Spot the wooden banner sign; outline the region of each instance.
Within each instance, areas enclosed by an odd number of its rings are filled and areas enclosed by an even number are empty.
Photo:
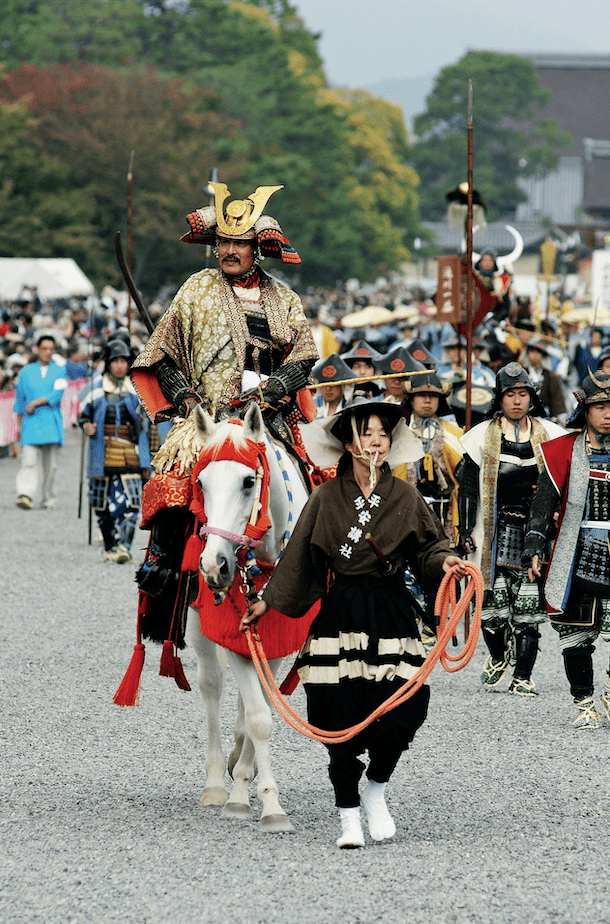
[[[461,308],[462,295],[461,286],[462,262],[460,256],[456,255],[440,256],[438,260],[438,277],[436,301],[437,307],[437,321],[441,323],[447,322],[457,327],[463,319]]]

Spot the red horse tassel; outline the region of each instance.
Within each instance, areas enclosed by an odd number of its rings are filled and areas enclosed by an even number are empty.
[[[139,704],[140,686],[145,658],[145,647],[142,641],[142,621],[146,611],[148,599],[145,594],[140,594],[137,618],[137,639],[129,666],[113,698],[115,704],[121,706],[135,706]]]
[[[122,706],[137,706],[139,702],[140,686],[141,678],[145,657],[145,646],[139,641],[134,647],[134,651],[127,671],[113,698],[113,702],[117,705]]]

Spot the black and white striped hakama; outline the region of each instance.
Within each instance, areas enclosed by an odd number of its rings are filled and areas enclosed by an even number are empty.
[[[310,723],[326,730],[344,729],[360,722],[417,672],[423,663],[424,655],[408,593],[401,573],[388,577],[347,577],[337,576],[314,623],[299,660],[299,674],[306,690]],[[426,717],[429,692],[427,687],[423,687],[416,695],[369,726],[353,740],[360,754],[381,736],[390,738],[394,746],[401,750],[406,749]]]

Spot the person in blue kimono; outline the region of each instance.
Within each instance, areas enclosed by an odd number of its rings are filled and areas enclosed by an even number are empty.
[[[148,479],[150,472],[150,454],[146,419],[128,374],[132,353],[124,340],[116,339],[108,342],[103,376],[93,376],[92,382],[81,392],[79,423],[90,440],[88,463],[89,490],[89,502],[96,515],[103,539],[106,561],[122,564],[131,560],[131,547],[141,504],[143,478]]]
[[[61,400],[67,384],[64,369],[52,360],[56,345],[54,337],[48,333],[39,337],[37,348],[37,361],[23,367],[17,380],[14,410],[18,420],[17,438],[21,443],[21,464],[16,478],[17,506],[23,509],[32,509],[35,497],[40,496],[42,509],[53,509],[56,505],[55,479],[57,470],[59,449],[63,445],[64,429],[61,408]]]

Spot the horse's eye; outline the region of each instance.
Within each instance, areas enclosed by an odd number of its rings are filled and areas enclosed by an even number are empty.
[[[254,476],[245,476],[243,483],[243,490],[251,490],[255,484],[255,480]]]

